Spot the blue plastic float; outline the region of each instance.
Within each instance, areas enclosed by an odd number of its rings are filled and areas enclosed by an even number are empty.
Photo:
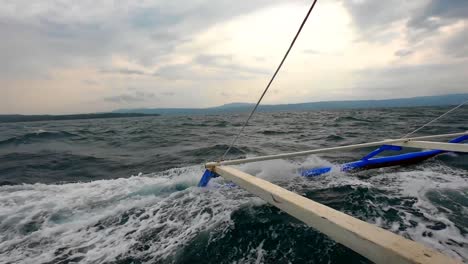
[[[438,150],[426,150],[417,152],[413,152],[390,156],[380,157],[374,157],[381,153],[388,150],[397,151],[401,151],[403,147],[390,145],[383,145],[378,148],[367,155],[360,160],[340,165],[340,171],[346,172],[378,168],[401,165],[408,165],[423,161],[440,154],[449,152],[450,151]],[[321,167],[301,171],[301,175],[307,177],[312,177],[325,174],[331,171],[333,167]],[[213,178],[219,177],[219,175],[212,171],[206,170],[198,184],[199,187],[206,187],[210,180]],[[460,143],[468,139],[468,135],[464,135],[448,141],[451,143]]]
[[[382,146],[368,154],[360,160],[344,164],[340,166],[340,171],[347,172],[359,170],[363,170],[401,165],[408,165],[423,161],[440,154],[448,152],[449,151],[437,150],[428,150],[383,157],[379,157],[373,158],[377,155],[387,150],[399,151],[403,148],[401,146],[383,145]],[[307,170],[303,170],[301,173],[302,176],[309,177],[318,176],[330,172],[333,167],[323,167],[319,168],[315,168]],[[468,135],[463,135],[452,140],[448,143],[459,143],[468,139]]]

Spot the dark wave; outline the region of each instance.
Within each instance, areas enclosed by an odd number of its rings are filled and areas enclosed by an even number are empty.
[[[19,136],[14,137],[1,141],[0,142],[0,146],[3,145],[10,145],[10,144],[14,145],[27,144],[47,141],[52,140],[62,139],[65,138],[78,137],[78,135],[64,131],[58,131],[54,132],[48,131],[39,131],[41,132],[29,133]]]
[[[4,155],[0,155],[0,176],[0,185],[9,185],[41,183],[50,184],[72,182],[85,182],[102,179],[126,177],[140,173],[124,162],[95,156],[74,154],[63,152],[55,152],[45,151],[36,153],[11,153]],[[145,169],[145,166],[140,165],[140,169]]]
[[[345,116],[343,117],[339,117],[335,119],[335,122],[346,122],[353,121],[360,122],[364,122],[369,123],[374,121],[363,119],[362,119],[350,116]]]
[[[53,121],[76,120],[99,119],[121,118],[142,117],[155,116],[159,116],[159,114],[153,114],[131,113],[97,113],[95,114],[84,114],[62,115],[0,115],[0,123],[30,122],[45,121]]]
[[[213,124],[210,126],[217,127],[227,127],[229,124],[229,122],[225,121],[222,121],[218,122],[214,124]]]
[[[327,136],[326,139],[328,141],[340,141],[344,140],[344,138],[340,136],[332,134],[332,135]]]
[[[182,123],[181,126],[190,127],[205,127],[209,126],[208,124],[204,123],[190,123],[184,122],[186,123]]]
[[[261,132],[262,134],[267,135],[279,135],[284,134],[289,132],[283,131],[267,130],[265,130]]]

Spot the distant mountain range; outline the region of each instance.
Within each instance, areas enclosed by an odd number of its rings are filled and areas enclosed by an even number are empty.
[[[294,104],[260,105],[258,111],[262,112],[285,111],[303,111],[320,110],[343,109],[354,109],[400,107],[433,106],[441,106],[456,105],[468,100],[468,93],[462,94],[453,94],[434,96],[428,96],[396,99],[374,100],[331,101],[314,102]],[[102,118],[115,118],[136,117],[166,115],[194,115],[217,114],[237,112],[246,112],[251,110],[254,104],[248,103],[231,103],[215,107],[207,108],[149,108],[121,109],[108,113],[77,114],[69,115],[0,115],[0,123],[19,122],[47,121],[62,120],[95,119]]]
[[[0,123],[26,122],[43,121],[51,121],[68,120],[91,119],[114,118],[125,118],[134,117],[155,116],[159,116],[159,114],[154,114],[132,113],[96,113],[92,114],[84,114],[62,115],[0,115]]]
[[[434,106],[441,106],[456,105],[468,100],[468,93],[462,94],[453,94],[433,96],[425,96],[408,98],[373,100],[328,101],[291,104],[265,105],[259,105],[258,111],[262,112],[283,111],[295,111],[318,110],[345,109],[374,108],[399,107]],[[174,115],[212,114],[216,114],[234,112],[243,112],[250,111],[254,105],[250,103],[231,103],[215,107],[207,108],[147,108],[125,109],[114,110],[115,113],[138,113],[151,114]]]

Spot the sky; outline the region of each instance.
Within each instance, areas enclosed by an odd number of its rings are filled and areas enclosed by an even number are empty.
[[[221,0],[139,0],[0,0],[0,114],[55,114],[101,112],[122,108],[211,107],[233,102],[253,102],[257,100],[292,40],[312,1],[296,0],[255,0],[243,1]],[[309,102],[331,100],[383,99],[468,92],[468,0],[319,0],[281,71],[264,99],[265,104]]]

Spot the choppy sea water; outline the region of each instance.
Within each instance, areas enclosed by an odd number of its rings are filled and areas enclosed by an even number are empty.
[[[208,188],[195,187],[203,171],[202,163],[218,158],[224,151],[245,118],[245,114],[228,115],[128,118],[0,124],[0,263],[369,263],[366,259],[241,189],[224,184],[223,178],[214,179]],[[466,262],[468,257],[468,155],[445,154],[416,165],[378,169],[347,174],[336,172],[315,178],[303,178],[297,173],[300,169],[351,161],[360,158],[373,148],[361,150],[255,163],[238,166],[243,170],[324,204],[429,246]],[[392,109],[262,113],[257,114],[231,153],[232,158],[287,152],[365,142],[399,137],[444,112],[448,108],[396,108]],[[421,131],[418,135],[468,131],[468,106]]]

